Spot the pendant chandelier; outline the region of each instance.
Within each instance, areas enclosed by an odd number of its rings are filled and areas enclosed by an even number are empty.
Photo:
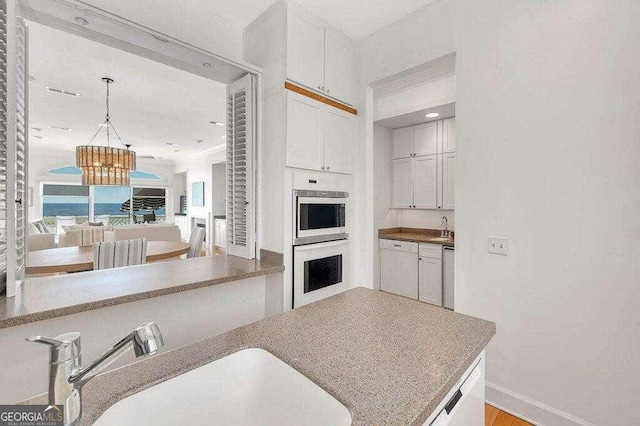
[[[106,84],[106,117],[104,122],[100,126],[87,145],[78,146],[76,149],[76,166],[82,170],[82,184],[92,186],[130,186],[129,172],[136,170],[136,155],[134,151],[129,150],[129,145],[125,145],[120,138],[110,120],[109,109],[109,85],[115,81],[110,78],[104,77],[102,79]],[[106,130],[107,146],[90,145],[104,128]],[[110,147],[110,132],[113,131],[123,148]]]

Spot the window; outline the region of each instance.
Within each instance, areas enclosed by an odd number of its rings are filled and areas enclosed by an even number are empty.
[[[166,188],[99,186],[93,187],[64,184],[43,184],[42,201],[43,217],[48,226],[55,227],[57,233],[62,233],[62,225],[79,224],[89,221],[101,222],[105,225],[114,226],[120,226],[135,223],[164,221],[166,217]]]
[[[164,221],[166,217],[166,192],[165,188],[152,188],[134,187],[132,191],[133,197],[133,213],[135,216],[135,222],[138,223],[153,221]]]
[[[43,218],[46,224],[52,228],[56,226],[56,233],[62,233],[62,221],[65,224],[72,224],[69,222],[81,223],[89,219],[89,187],[77,185],[44,184],[42,193],[43,207]],[[56,222],[56,217],[59,218],[57,226]]]
[[[80,169],[74,166],[66,166],[49,170],[48,174],[59,175],[76,175],[80,176],[82,173]],[[135,179],[161,180],[162,178],[155,174],[149,172],[138,170],[136,170],[130,173],[130,178]]]
[[[116,226],[131,224],[131,217],[129,211],[122,207],[130,198],[130,187],[104,186],[95,186],[93,192],[94,222],[101,222],[105,225]]]

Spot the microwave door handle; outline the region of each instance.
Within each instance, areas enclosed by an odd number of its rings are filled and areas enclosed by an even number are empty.
[[[334,247],[342,245],[348,244],[348,240],[337,240],[339,241],[334,241],[321,243],[317,243],[299,246],[296,246],[295,249],[297,251],[303,251],[316,250],[320,248],[325,248]]]

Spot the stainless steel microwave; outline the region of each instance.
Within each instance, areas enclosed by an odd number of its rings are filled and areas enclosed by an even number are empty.
[[[348,202],[348,193],[336,191],[294,190],[295,216],[294,245],[300,245],[321,242],[331,241],[348,238],[347,216]]]

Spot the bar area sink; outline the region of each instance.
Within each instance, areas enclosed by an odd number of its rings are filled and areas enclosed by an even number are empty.
[[[326,425],[350,425],[352,419],[348,409],[328,393],[293,368],[265,350],[253,348],[237,352],[127,397],[107,409],[94,425],[132,424],[139,425],[169,425],[182,424],[199,425],[218,424],[241,425],[281,425],[285,424]]]

